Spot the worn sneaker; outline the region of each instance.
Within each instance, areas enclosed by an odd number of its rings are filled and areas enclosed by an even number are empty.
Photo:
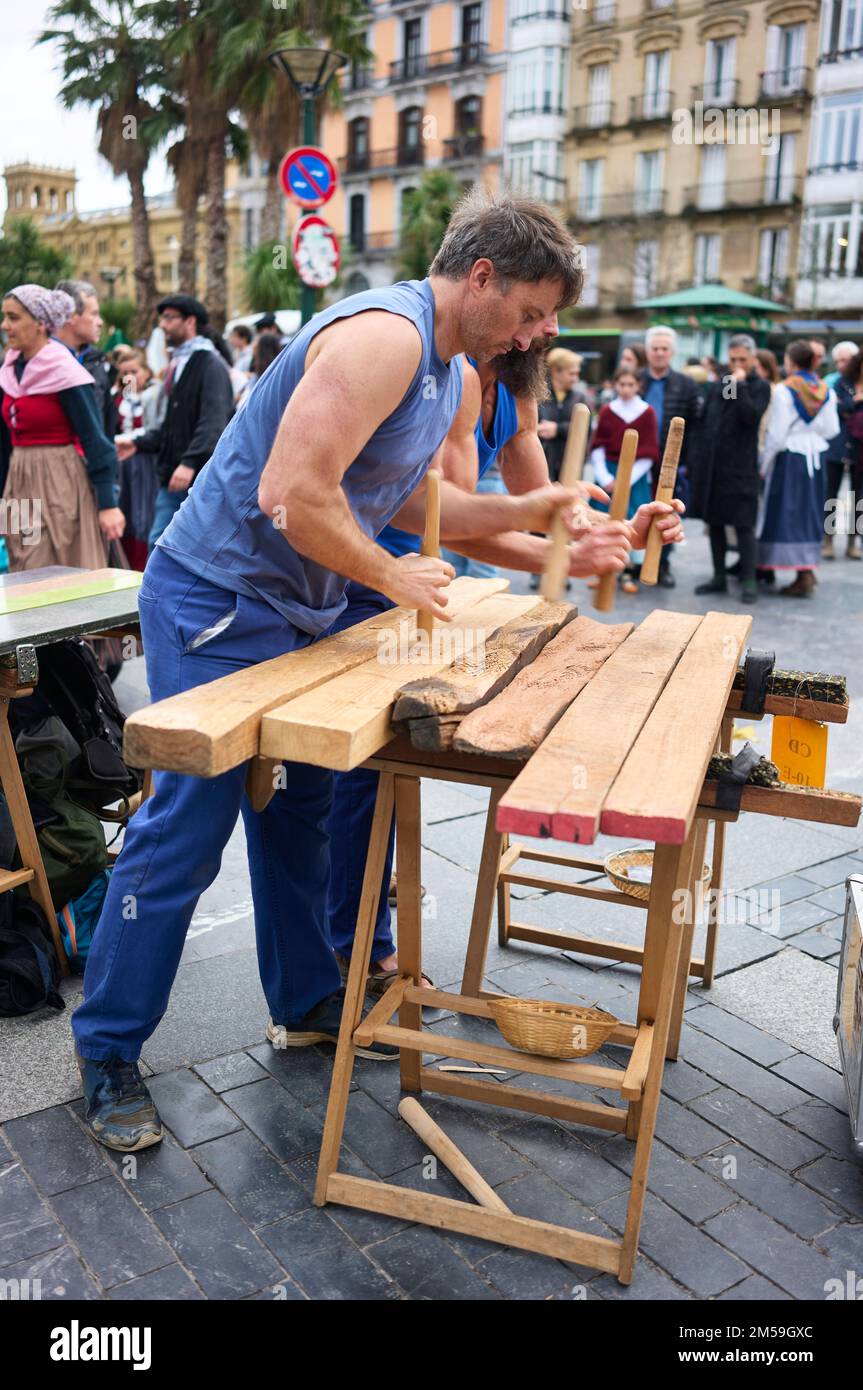
[[[86,1100],[85,1125],[95,1139],[108,1148],[128,1152],[139,1150],[161,1142],[164,1130],[153,1100],[141,1077],[138,1065],[115,1058],[101,1061],[85,1058],[76,1053],[76,1059],[82,1079]]]
[[[323,1042],[337,1043],[341,1022],[345,991],[340,989],[320,1002],[302,1019],[296,1022],[276,1023],[270,1018],[266,1030],[266,1036],[274,1048],[304,1047]],[[373,1043],[367,1046],[356,1046],[356,1055],[373,1060],[395,1060],[399,1055],[399,1049],[383,1043]]]

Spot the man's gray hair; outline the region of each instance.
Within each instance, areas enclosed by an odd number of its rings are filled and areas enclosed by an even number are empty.
[[[831,357],[835,364],[839,355],[843,355],[847,354],[856,355],[860,350],[859,346],[855,343],[849,340],[838,342],[831,351]]]
[[[736,347],[741,348],[745,348],[750,354],[754,354],[757,348],[755,340],[749,334],[740,333],[732,336],[729,340],[728,347],[732,348]]]
[[[55,290],[63,291],[73,299],[75,307],[74,314],[82,314],[85,308],[84,299],[91,296],[99,299],[96,289],[91,283],[80,280],[67,279],[57,283]]]
[[[668,337],[671,341],[674,347],[677,343],[677,335],[675,330],[669,326],[659,325],[655,325],[647,329],[645,336],[645,345],[648,346],[658,337],[663,336]]]
[[[493,195],[481,184],[475,184],[456,204],[440,247],[428,272],[452,280],[466,279],[477,259],[488,259],[493,263],[503,294],[507,293],[511,282],[535,283],[547,279],[561,282],[562,290],[556,308],[561,309],[577,302],[583,286],[580,250],[572,235],[551,209],[541,201],[511,193]]]

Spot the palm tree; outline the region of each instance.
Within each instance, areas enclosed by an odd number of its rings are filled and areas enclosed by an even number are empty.
[[[402,209],[402,230],[398,269],[400,278],[424,278],[442,240],[453,209],[461,193],[460,185],[448,170],[434,169],[426,173],[419,186],[405,194]]]
[[[144,335],[151,327],[157,296],[157,289],[143,180],[152,149],[145,124],[154,111],[148,97],[159,83],[159,47],[146,13],[131,0],[57,0],[48,13],[48,22],[56,27],[44,29],[35,43],[57,43],[62,56],[61,101],[69,110],[80,103],[97,107],[98,150],[117,176],[126,176],[130,188],[137,332]]]

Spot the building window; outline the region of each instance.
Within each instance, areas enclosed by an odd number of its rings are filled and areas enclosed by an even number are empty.
[[[863,277],[863,216],[860,205],[845,204],[827,207],[810,217],[805,226],[801,242],[799,274],[803,278],[814,280],[850,276]]]
[[[778,142],[768,155],[764,196],[767,203],[790,202],[794,188],[794,172],[796,153],[796,134],[784,134],[779,137]]]
[[[515,55],[513,61],[509,111],[512,115],[535,113],[560,114],[564,108],[564,50],[555,46],[525,50]]]
[[[821,54],[829,61],[835,61],[839,58],[859,56],[863,53],[863,4],[858,0],[823,0],[821,50]]]
[[[405,152],[414,152],[421,146],[422,134],[422,107],[411,107],[400,113],[399,123],[400,135],[399,142],[401,149]]]
[[[610,66],[606,63],[592,65],[588,70],[588,90],[587,125],[599,127],[608,123],[610,116]]]
[[[482,102],[479,96],[466,96],[458,101],[455,108],[455,129],[458,134],[465,135],[478,135],[481,131],[481,114]]]
[[[704,91],[703,99],[705,103],[727,103],[735,100],[735,72],[736,40],[732,37],[716,40],[708,40],[705,56]]]
[[[766,70],[763,75],[763,90],[765,95],[780,96],[800,91],[804,84],[805,72],[804,62],[805,56],[806,24],[784,25],[769,25],[767,34]]]
[[[822,97],[814,131],[812,172],[821,172],[863,168],[863,143],[861,139],[861,125],[863,121],[863,92]]]
[[[634,211],[638,214],[646,214],[661,211],[664,199],[663,180],[663,152],[659,151],[639,152],[636,157]]]
[[[74,203],[73,202],[73,194],[72,190],[66,190],[64,199],[65,205],[65,209],[69,211],[73,210]]]
[[[364,194],[358,193],[351,196],[349,206],[349,237],[350,243],[354,250],[361,253],[365,250],[366,199]]]
[[[587,244],[579,248],[581,265],[584,275],[584,285],[580,303],[581,307],[592,308],[598,307],[599,299],[600,249],[597,244]]]
[[[349,171],[361,171],[369,168],[369,120],[365,117],[358,117],[348,123],[348,145],[347,166]]]
[[[52,211],[57,211],[59,207],[59,200],[57,190],[53,188],[49,190],[49,209]]]
[[[39,208],[41,204],[41,188],[37,184],[31,192],[30,203],[31,208]]]
[[[717,144],[715,145],[705,145],[702,150],[700,179],[698,193],[698,207],[702,209],[720,209],[725,203],[726,145]]]
[[[659,243],[655,240],[636,241],[633,271],[633,301],[637,302],[650,297],[656,293],[658,273]]]
[[[787,228],[769,228],[761,231],[759,239],[758,262],[758,281],[761,292],[770,295],[784,290],[787,277],[789,233]]]
[[[19,188],[15,190],[14,203],[16,207],[22,207],[24,200],[23,190]]]
[[[579,183],[578,212],[580,217],[591,220],[599,218],[601,214],[603,159],[582,160],[579,167]]]
[[[670,104],[670,67],[671,53],[669,49],[649,53],[645,55],[644,78],[643,112],[644,118],[651,118],[668,114]]]
[[[470,3],[463,6],[461,17],[461,60],[465,63],[474,63],[478,61],[481,53],[482,18],[482,3]]]
[[[244,219],[243,241],[245,250],[249,251],[253,249],[255,243],[254,232],[254,210],[250,207],[246,207],[243,212]]]
[[[403,73],[404,78],[411,78],[420,75],[423,69],[422,40],[422,21],[420,17],[404,20],[403,39],[404,48]]]
[[[693,278],[696,285],[715,282],[719,279],[720,235],[711,233],[698,235],[695,240],[694,273]]]

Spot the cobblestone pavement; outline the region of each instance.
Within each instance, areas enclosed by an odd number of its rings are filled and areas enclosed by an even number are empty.
[[[276,1053],[262,1040],[266,1014],[258,983],[242,830],[230,841],[220,878],[198,906],[167,1016],[144,1051],[144,1068],[170,1134],[160,1147],[125,1160],[96,1146],[83,1130],[68,1024],[81,981],[64,983],[68,1012],[0,1023],[0,1279],[41,1279],[42,1298],[125,1299],[824,1299],[828,1280],[863,1276],[863,1168],[853,1149],[832,1025],[846,875],[863,872],[863,831],[745,816],[729,830],[724,914],[715,987],[689,989],[680,1061],[667,1063],[635,1278],[626,1289],[611,1276],[360,1211],[313,1207],[311,1197],[332,1049]],[[624,1138],[547,1119],[426,1096],[424,1103],[514,1211],[607,1236],[622,1231],[633,1148]],[[863,656],[850,635],[860,631],[863,567],[836,561],[809,605],[770,598],[756,608],[752,643],[776,649],[779,663],[847,672],[855,706],[848,725],[831,733],[829,785],[857,790],[863,786]],[[484,791],[428,782],[423,792],[426,965],[445,988],[459,981],[483,827]],[[429,1177],[422,1144],[397,1117],[397,1067],[360,1060],[355,1071],[341,1166],[353,1173],[458,1197],[464,1194],[442,1167]],[[489,987],[516,994],[600,1003],[628,1022],[636,1016],[638,971],[546,948],[491,945],[487,967]],[[516,889],[515,916],[549,928],[577,923],[588,934],[638,940],[644,918],[599,903]],[[707,564],[704,540],[696,534],[677,562],[678,590],[640,596],[629,606],[638,617],[655,604],[698,612],[691,588]],[[474,1038],[495,1034],[487,1021],[434,1014],[430,1026]],[[120,677],[127,709],[147,702],[141,662]],[[556,1083],[522,1074],[516,1084],[538,1088]],[[765,752],[767,722],[748,733]]]

